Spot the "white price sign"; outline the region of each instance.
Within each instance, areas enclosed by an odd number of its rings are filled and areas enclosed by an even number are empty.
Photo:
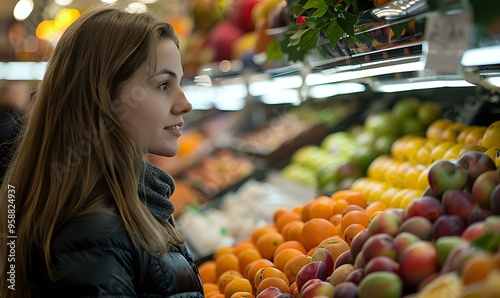
[[[426,61],[425,68],[444,73],[455,73],[459,70],[460,64],[464,51],[468,49],[469,45],[472,24],[470,12],[462,12],[454,14],[446,15],[436,12],[428,13],[424,35],[424,45],[423,50]]]

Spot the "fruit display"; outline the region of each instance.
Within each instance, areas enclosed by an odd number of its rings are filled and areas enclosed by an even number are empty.
[[[274,212],[280,208],[291,208],[297,204],[305,203],[284,193],[275,185],[250,179],[234,192],[228,193],[215,202],[210,203],[193,201],[184,208],[184,212],[180,212],[177,218],[177,224],[188,242],[194,255],[200,258],[210,255],[222,246],[230,246],[250,236],[252,232],[256,227],[271,223]],[[176,190],[171,199],[175,202],[176,198],[183,196],[194,198],[184,191],[176,197],[178,187],[185,184],[176,183]]]
[[[361,125],[356,126],[348,131],[335,132],[325,137],[319,146],[309,145],[299,149],[292,155],[292,162],[283,169],[283,175],[290,179],[319,190],[323,193],[330,194],[338,190],[350,188],[352,184],[356,179],[366,175],[369,166],[378,156],[390,154],[394,143],[401,137],[423,137],[428,126],[442,116],[442,108],[439,104],[427,101],[421,101],[414,97],[406,97],[396,102],[390,110],[388,109],[369,115]]]
[[[497,122],[485,127],[466,125],[443,119],[438,119],[431,122],[425,133],[418,136],[405,135],[397,138],[388,154],[378,156],[368,167],[366,176],[356,179],[350,188],[336,191],[329,195],[322,195],[290,208],[279,208],[272,217],[272,222],[253,229],[250,236],[235,244],[218,248],[210,259],[198,265],[207,297],[336,297],[499,297],[498,279],[500,274],[500,170],[496,164],[498,148],[494,141],[500,136],[494,132]],[[300,162],[302,158],[317,154],[319,148],[311,146],[294,157],[294,162]],[[319,155],[317,165],[326,162]]]
[[[203,192],[207,197],[212,199],[221,195],[222,192],[227,190],[251,175],[255,171],[255,167],[251,160],[245,156],[241,156],[229,150],[220,150],[212,154],[206,156],[196,165],[188,169],[183,173],[183,177],[189,184]]]

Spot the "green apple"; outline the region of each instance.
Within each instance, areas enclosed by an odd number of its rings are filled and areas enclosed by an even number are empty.
[[[416,117],[417,112],[420,106],[420,100],[414,97],[406,97],[401,99],[395,103],[391,110],[392,114],[401,120],[403,119]]]
[[[423,136],[425,135],[426,127],[418,118],[411,117],[413,118],[405,118],[400,120],[401,126],[401,131],[402,135],[406,135]]]
[[[380,135],[376,140],[373,147],[377,153],[378,152],[380,155],[385,154],[390,154],[393,143],[398,139],[398,136],[390,135]]]
[[[373,133],[378,136],[385,134],[392,135],[399,135],[400,131],[399,122],[397,118],[389,111],[382,112],[370,115],[366,120],[364,124],[365,129]]]
[[[442,117],[442,107],[438,104],[434,102],[426,101],[421,104],[417,112],[417,117],[426,127],[436,120]]]

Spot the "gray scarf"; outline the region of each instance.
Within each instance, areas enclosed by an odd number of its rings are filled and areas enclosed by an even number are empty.
[[[169,199],[175,190],[175,183],[173,179],[169,174],[147,162],[144,162],[141,171],[141,175],[139,181],[138,192],[139,196],[143,201],[152,214],[158,221],[163,222],[167,221],[170,218],[174,211],[174,207],[172,203]]]

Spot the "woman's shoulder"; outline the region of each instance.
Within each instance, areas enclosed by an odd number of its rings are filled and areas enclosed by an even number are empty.
[[[112,212],[102,211],[76,218],[63,225],[55,234],[52,243],[52,250],[60,252],[67,249],[72,250],[84,248],[87,246],[95,246],[104,245],[108,246],[113,243],[122,247],[124,244],[132,246],[131,240],[125,229],[123,222],[119,216]]]

